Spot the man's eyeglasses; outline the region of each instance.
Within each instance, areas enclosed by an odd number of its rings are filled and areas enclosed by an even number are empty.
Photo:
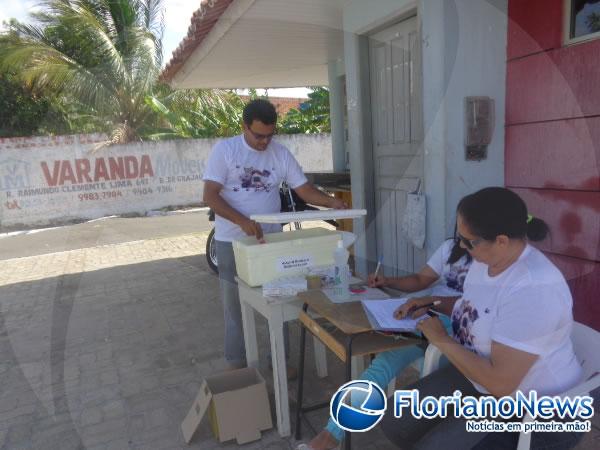
[[[463,236],[459,233],[457,231],[455,239],[463,243],[466,248],[470,250],[471,250],[476,246],[485,240],[482,238],[472,239],[468,239]]]
[[[267,141],[272,139],[275,133],[267,134],[268,135],[257,133],[256,133],[249,127],[248,126],[248,130],[256,140],[260,141],[267,140]]]

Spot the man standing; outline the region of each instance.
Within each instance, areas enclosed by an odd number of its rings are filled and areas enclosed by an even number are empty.
[[[225,359],[229,369],[245,367],[246,361],[240,303],[235,279],[236,273],[232,241],[247,236],[255,236],[260,240],[263,234],[282,231],[279,224],[260,224],[250,219],[249,215],[279,212],[281,208],[279,186],[284,180],[306,202],[315,205],[338,209],[347,208],[343,202],[321,192],[308,182],[299,164],[286,147],[272,140],[276,128],[277,114],[273,105],[266,100],[258,99],[246,104],[243,113],[243,134],[217,143],[211,151],[203,177],[204,185],[204,201],[216,214],[215,235],[221,294],[225,319]]]

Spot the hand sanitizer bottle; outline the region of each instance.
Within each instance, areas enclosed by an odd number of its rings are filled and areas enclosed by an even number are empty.
[[[337,300],[345,300],[350,296],[349,285],[349,269],[348,264],[349,252],[344,248],[342,240],[339,240],[334,255],[335,268],[334,270],[335,274],[334,278],[333,295]]]

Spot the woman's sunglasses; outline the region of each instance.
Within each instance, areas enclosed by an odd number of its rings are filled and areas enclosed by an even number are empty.
[[[482,238],[472,239],[468,239],[456,232],[456,236],[455,239],[463,243],[465,247],[469,250],[471,250],[476,246],[481,243],[484,239]]]

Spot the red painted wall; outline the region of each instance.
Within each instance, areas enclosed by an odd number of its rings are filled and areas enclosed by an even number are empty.
[[[510,21],[508,31],[508,56],[509,60],[546,50],[559,47],[562,34],[563,0],[509,0],[509,17]]]
[[[563,44],[564,0],[509,0],[509,17],[507,59],[506,136],[505,174],[507,186],[515,190],[525,199],[532,214],[543,219],[550,225],[552,235],[539,245],[565,274],[574,296],[575,304],[575,319],[600,330],[600,73],[597,66],[600,59],[600,40],[593,40],[575,45]]]

